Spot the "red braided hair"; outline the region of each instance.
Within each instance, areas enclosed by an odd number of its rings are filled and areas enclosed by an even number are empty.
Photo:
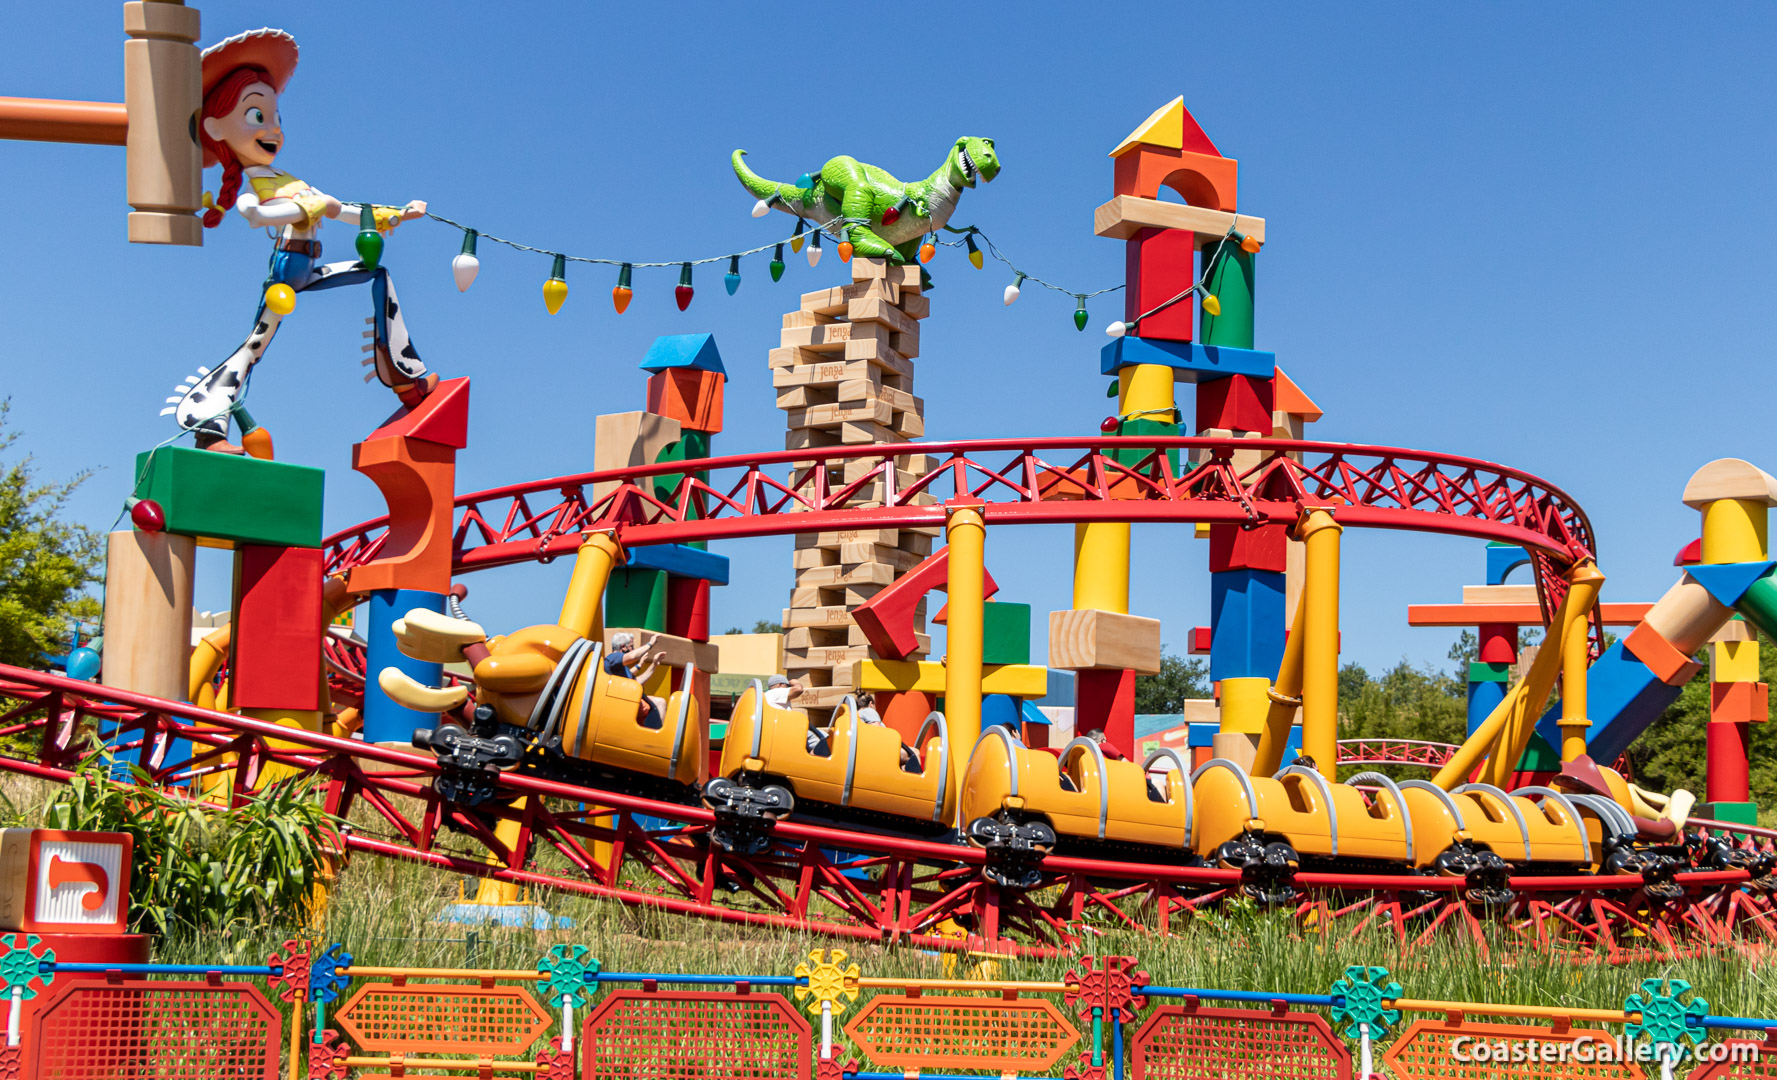
[[[217,227],[223,219],[223,212],[235,206],[242,179],[242,166],[227,144],[212,138],[200,123],[199,131],[203,149],[218,159],[223,168],[222,180],[213,206],[206,211],[202,222],[207,229]],[[220,118],[232,111],[247,88],[256,83],[272,84],[271,76],[265,69],[254,66],[242,66],[231,71],[206,95],[201,112],[202,118]]]

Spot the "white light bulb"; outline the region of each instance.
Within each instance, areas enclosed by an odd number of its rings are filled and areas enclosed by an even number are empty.
[[[479,269],[479,261],[477,257],[465,252],[454,257],[451,264],[454,280],[460,292],[466,291],[475,280]]]
[[[822,256],[823,250],[819,245],[811,243],[806,249],[806,253],[809,266],[812,268],[817,266]]]
[[[1009,306],[1015,302],[1020,296],[1020,290],[1018,285],[1013,284],[1007,286],[1004,291],[1003,300],[1005,305]]]
[[[755,218],[765,217],[769,212],[770,208],[768,203],[765,199],[758,199],[751,211],[751,216]]]
[[[1120,338],[1126,335],[1128,328],[1126,323],[1122,321],[1117,321],[1110,324],[1106,329],[1106,333],[1109,337],[1116,338]]]

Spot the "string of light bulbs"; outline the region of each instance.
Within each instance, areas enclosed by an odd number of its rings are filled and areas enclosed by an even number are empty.
[[[480,268],[478,245],[482,239],[520,251],[551,257],[552,269],[543,286],[544,305],[551,315],[559,312],[567,297],[566,264],[571,262],[618,267],[618,280],[612,291],[613,307],[621,315],[633,299],[633,270],[680,267],[680,278],[674,294],[680,311],[687,309],[694,295],[693,267],[727,261],[724,283],[728,295],[735,294],[741,282],[740,259],[770,251],[774,254],[768,267],[773,282],[780,281],[785,270],[785,247],[799,254],[806,244],[809,267],[817,266],[822,256],[822,233],[841,226],[868,224],[864,220],[838,216],[810,228],[807,220],[799,218],[791,236],[728,254],[700,258],[646,261],[575,255],[494,235],[430,211],[425,216],[464,233],[461,251],[452,260],[453,277],[459,291],[466,291],[475,280]],[[1027,281],[1076,299],[1075,328],[1083,331],[1088,321],[1086,301],[1125,288],[1122,284],[1088,292],[1079,292],[1057,285],[1017,266],[978,227],[954,228],[945,225],[945,231],[962,236],[960,240],[941,240],[931,233],[917,252],[920,264],[929,262],[939,246],[967,248],[970,264],[977,269],[985,268],[981,247],[1014,273],[1014,281],[1004,290],[1003,299],[1007,307],[1019,298],[1021,288]],[[841,241],[835,246],[842,261],[849,261],[853,251],[850,241]]]

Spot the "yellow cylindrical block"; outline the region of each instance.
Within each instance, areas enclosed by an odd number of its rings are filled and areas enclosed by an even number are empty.
[[[1220,732],[1235,733],[1257,737],[1264,731],[1266,717],[1271,703],[1269,694],[1271,681],[1267,676],[1225,678],[1220,681]]]
[[[1755,562],[1767,559],[1768,541],[1768,509],[1760,500],[1721,499],[1708,504],[1703,509],[1701,556],[1704,564]]]
[[[610,533],[593,533],[587,535],[577,552],[574,566],[559,618],[559,624],[586,638],[602,638],[603,630],[600,604],[612,570],[622,559],[621,548]]]
[[[1142,419],[1171,420],[1171,413],[1176,404],[1174,370],[1166,365],[1140,364],[1119,369],[1119,414],[1127,419],[1137,414]]]
[[[983,640],[985,615],[984,556],[985,524],[980,510],[975,507],[957,507],[950,510],[946,526],[948,549],[948,579],[947,654],[945,660],[945,710],[952,750],[950,757],[954,784],[960,790],[972,751],[981,733]]]
[[[1125,522],[1076,523],[1075,532],[1073,608],[1077,610],[1095,609],[1124,614],[1128,613],[1130,545],[1130,525]]]
[[[124,5],[125,29],[130,39],[124,46],[127,200],[134,211],[128,217],[128,237],[131,242],[202,246],[202,226],[195,213],[200,209],[202,182],[201,152],[196,132],[201,102],[201,60],[196,44],[200,31],[200,13],[179,3],[135,0]]]
[[[1256,775],[1270,776],[1280,768],[1302,694],[1303,664],[1303,644],[1305,636],[1305,605],[1302,599],[1298,599],[1275,684],[1275,694],[1268,694],[1268,708],[1252,771]]]
[[[1330,781],[1337,781],[1338,663],[1339,645],[1340,539],[1342,528],[1327,510],[1310,510],[1296,529],[1305,546],[1304,604],[1306,611],[1302,648],[1303,753],[1312,759],[1318,771]]]

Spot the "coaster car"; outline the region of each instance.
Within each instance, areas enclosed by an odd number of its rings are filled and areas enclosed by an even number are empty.
[[[774,707],[766,701],[763,684],[756,680],[734,705],[717,773],[703,788],[703,801],[718,815],[717,843],[728,850],[752,854],[769,845],[767,826],[798,807],[827,816],[870,822],[885,815],[894,827],[928,833],[948,830],[955,811],[954,785],[950,781],[950,740],[943,714],[931,712],[914,740],[914,757],[905,756],[899,734],[884,726],[859,722],[855,700],[848,696],[835,714],[831,731],[813,729],[806,711]]]

